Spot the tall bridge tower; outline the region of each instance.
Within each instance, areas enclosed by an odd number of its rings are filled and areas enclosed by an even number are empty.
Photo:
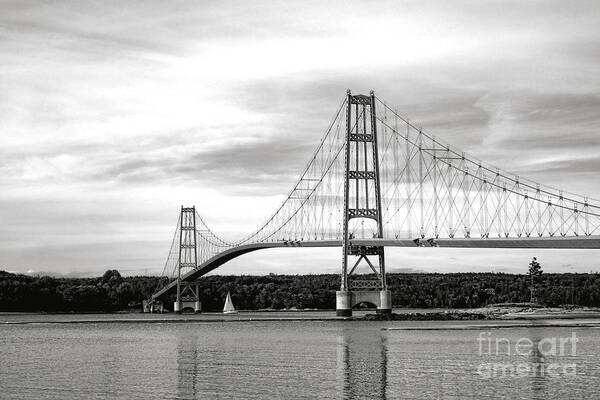
[[[377,123],[374,91],[368,95],[353,95],[347,90],[344,189],[343,232],[343,252],[340,290],[336,294],[336,315],[341,316],[352,316],[352,306],[362,302],[369,302],[377,305],[377,313],[391,313],[391,294],[387,287],[385,268],[384,246],[373,244],[372,239],[383,239],[383,231],[379,165],[377,141]],[[354,272],[365,265],[369,267],[369,271],[376,279],[358,279]],[[364,233],[362,239],[370,239],[369,243],[361,244],[358,234],[359,229]],[[365,224],[369,226],[369,237],[364,236]],[[349,262],[353,261],[351,269]]]

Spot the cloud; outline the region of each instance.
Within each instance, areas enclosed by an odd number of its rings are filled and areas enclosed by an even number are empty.
[[[595,2],[544,2],[460,2],[451,4],[380,2],[377,7],[361,2],[305,3],[249,2],[81,2],[4,1],[0,6],[0,229],[0,264],[19,270],[54,271],[99,271],[111,264],[127,270],[161,268],[179,205],[195,204],[216,230],[232,237],[242,236],[267,218],[293,184],[328,125],[347,88],[358,94],[374,89],[377,95],[431,134],[497,166],[564,189],[600,197],[597,175],[600,92],[598,18]],[[276,257],[253,255],[247,260],[258,271],[268,271],[281,264]],[[286,258],[290,271],[302,271],[313,255]],[[446,270],[460,266],[441,257],[430,261]],[[339,254],[318,265],[336,272]],[[424,268],[420,252],[407,268]],[[231,263],[232,272],[245,270],[243,263]],[[23,256],[24,237],[29,246]],[[499,252],[494,260],[507,259]]]

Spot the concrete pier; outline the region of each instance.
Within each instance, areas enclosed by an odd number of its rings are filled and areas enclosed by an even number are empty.
[[[353,296],[353,293],[349,291],[336,291],[336,315],[343,317],[348,317],[352,316]]]
[[[343,317],[352,317],[352,308],[356,305],[362,303],[369,303],[376,306],[376,312],[379,314],[387,314],[392,312],[392,296],[390,290],[383,290],[379,291],[371,290],[365,290],[361,291],[336,291],[336,315]]]
[[[190,309],[194,311],[196,313],[201,313],[201,302],[199,301],[182,301],[178,302],[176,301],[175,300],[173,309],[175,313],[181,313],[186,309]]]
[[[391,291],[387,290],[383,290],[379,291],[380,301],[376,311],[377,314],[391,314],[392,312],[392,298]]]

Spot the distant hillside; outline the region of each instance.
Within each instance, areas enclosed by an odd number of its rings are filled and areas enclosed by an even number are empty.
[[[26,311],[66,312],[117,311],[140,307],[140,302],[151,295],[159,282],[159,277],[122,277],[117,270],[109,270],[100,278],[71,278],[33,277],[0,271],[0,311]],[[529,277],[524,275],[482,273],[464,273],[442,274],[410,273],[388,275],[389,286],[393,293],[393,307],[446,308],[481,307],[491,303],[506,303],[525,302],[529,300]],[[335,309],[335,292],[339,287],[339,275],[332,274],[312,275],[270,275],[265,276],[207,276],[200,280],[201,299],[204,310],[221,310],[227,291],[231,292],[233,301],[238,309],[256,310],[261,309],[306,308]],[[540,302],[549,306],[571,304],[600,307],[600,274],[569,274],[545,274],[540,278],[537,297]]]

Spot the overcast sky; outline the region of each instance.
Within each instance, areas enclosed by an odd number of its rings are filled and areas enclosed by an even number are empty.
[[[237,238],[257,227],[273,210],[290,188],[318,142],[347,88],[360,93],[370,89],[434,135],[502,168],[569,191],[600,198],[600,3],[593,1],[340,2],[230,1],[0,1],[0,270],[96,275],[114,267],[128,274],[161,272],[181,205],[195,205],[208,223],[225,237]],[[397,249],[388,251],[388,271],[407,269],[430,271],[524,271],[533,254],[539,256],[545,271],[600,271],[598,251],[477,251],[430,249]],[[341,249],[310,250],[269,250],[241,257],[220,268],[220,273],[267,273],[338,272]]]

